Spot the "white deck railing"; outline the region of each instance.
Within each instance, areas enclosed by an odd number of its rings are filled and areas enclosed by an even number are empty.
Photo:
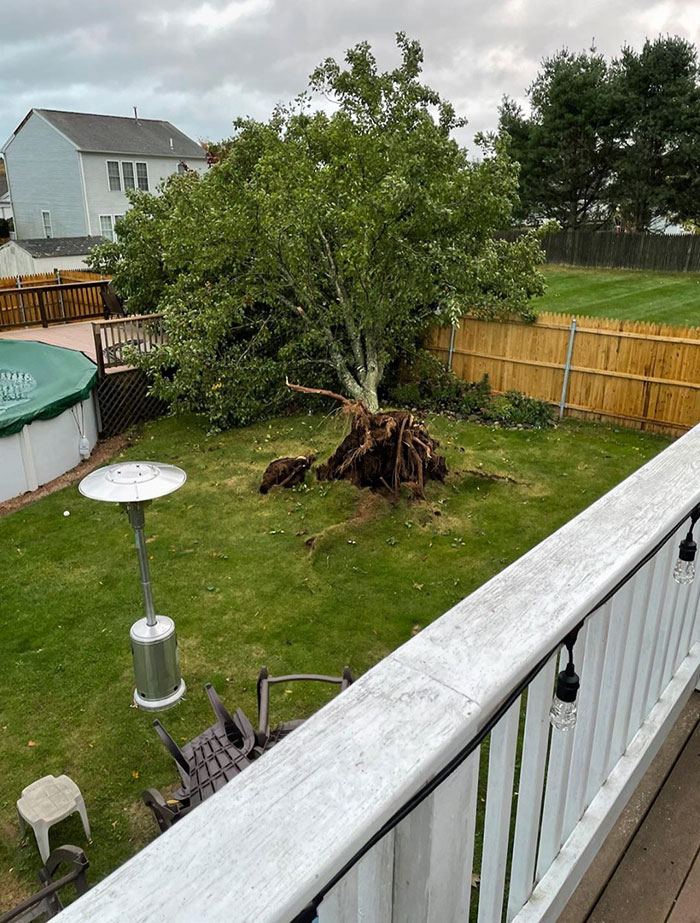
[[[555,921],[696,684],[700,670],[698,623],[699,579],[683,588],[670,577],[685,519],[700,499],[700,426],[695,429],[376,666],[267,755],[65,911],[61,923],[157,923],[290,923],[417,794],[466,753],[458,768],[347,871],[318,904],[320,923],[464,923],[471,918],[481,923]],[[581,678],[578,722],[573,732],[550,731],[548,720],[559,643],[583,619],[574,654]]]

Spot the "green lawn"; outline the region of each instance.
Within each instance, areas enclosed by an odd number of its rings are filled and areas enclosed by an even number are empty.
[[[175,738],[184,742],[213,721],[202,685],[211,680],[229,707],[242,706],[253,719],[256,671],[266,663],[272,672],[305,671],[337,673],[347,662],[358,675],[605,492],[668,444],[662,437],[570,421],[551,431],[508,431],[437,418],[430,422],[447,452],[450,475],[446,485],[429,484],[427,502],[400,501],[397,505],[341,482],[261,495],[256,491],[265,465],[276,456],[316,450],[321,457],[336,446],[343,428],[340,420],[309,416],[282,419],[223,434],[207,435],[193,419],[173,418],[150,424],[126,456],[179,463],[190,475],[183,490],[153,504],[146,515],[156,609],[176,618],[188,696],[162,719]],[[80,785],[88,806],[94,841],[87,849],[93,883],[144,845],[157,831],[149,812],[139,803],[143,787],[166,787],[177,780],[176,770],[151,728],[151,717],[130,706],[133,683],[127,629],[142,612],[136,562],[128,521],[117,507],[84,500],[72,486],[0,520],[0,554],[3,668],[0,674],[0,830],[0,904],[5,908],[33,889],[38,858],[33,839],[21,845],[13,806],[23,786],[46,773],[68,773]],[[324,699],[318,688],[279,694],[273,703],[273,721],[307,714]],[[54,828],[51,841],[85,844],[77,817]],[[514,479],[490,480],[466,473],[469,468]]]
[[[545,272],[547,283],[547,293],[534,304],[537,312],[552,312],[674,324],[700,326],[700,273],[671,273],[575,268],[547,266]]]

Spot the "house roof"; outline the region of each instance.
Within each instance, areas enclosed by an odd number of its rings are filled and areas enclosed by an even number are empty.
[[[104,243],[105,239],[101,236],[85,236],[81,237],[46,238],[32,239],[18,239],[7,242],[4,246],[10,246],[15,245],[22,248],[33,257],[46,257],[81,256],[87,254],[91,249],[99,244]]]
[[[80,151],[107,153],[162,156],[204,159],[206,155],[201,146],[180,131],[168,121],[43,109],[33,109],[41,116],[68,138]],[[22,128],[21,124],[15,134]]]
[[[8,192],[8,184],[7,179],[5,175],[0,175],[0,199]]]

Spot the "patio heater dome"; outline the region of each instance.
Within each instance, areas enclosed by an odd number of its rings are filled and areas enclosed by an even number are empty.
[[[145,524],[144,508],[151,501],[175,491],[185,483],[187,476],[183,470],[173,465],[141,461],[121,463],[97,469],[85,477],[79,484],[79,492],[90,499],[121,504],[127,511],[134,534],[139,561],[142,589],[146,615],[131,626],[130,636],[136,683],[134,702],[145,710],[158,711],[174,706],[184,695],[186,687],[180,673],[175,625],[170,617],[155,614],[152,600],[148,559],[144,532]]]

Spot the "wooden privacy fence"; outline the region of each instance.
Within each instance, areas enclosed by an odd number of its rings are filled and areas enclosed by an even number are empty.
[[[494,390],[502,392],[513,389],[556,405],[573,416],[632,426],[645,430],[679,435],[700,421],[700,333],[699,329],[589,317],[576,318],[559,314],[541,314],[533,325],[516,320],[488,321],[464,317],[452,336],[451,328],[432,328],[426,347],[441,358],[464,380],[477,380],[487,373]]]
[[[66,283],[96,281],[104,281],[109,278],[101,274],[85,270],[61,270],[57,269],[50,273],[43,273],[0,277],[0,290],[9,289],[32,288]]]
[[[73,282],[17,288],[0,288],[0,329],[27,326],[41,326],[46,327],[52,324],[88,319],[94,317],[107,316],[102,294],[110,283],[106,280]]]

